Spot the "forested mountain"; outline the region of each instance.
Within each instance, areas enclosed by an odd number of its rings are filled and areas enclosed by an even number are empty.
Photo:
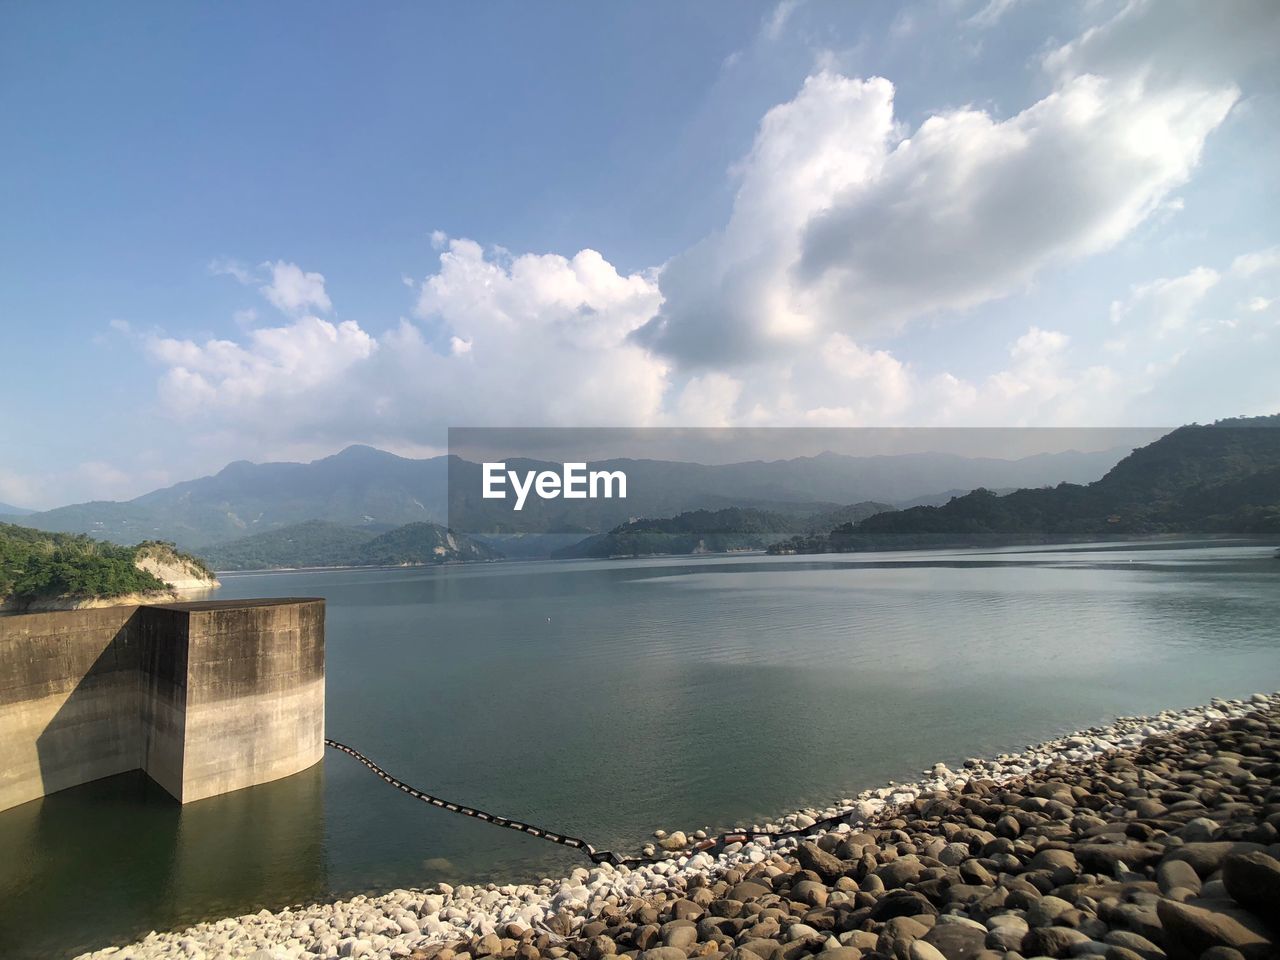
[[[502,553],[485,544],[453,533],[440,526],[425,522],[408,524],[380,533],[365,527],[350,527],[318,520],[312,520],[214,545],[199,551],[206,563],[218,570],[246,570],[286,568],[387,565],[414,565],[500,558]]]
[[[940,506],[923,506],[881,514],[833,529],[827,537],[792,542],[776,551],[816,552],[984,539],[1147,535],[1170,533],[1280,533],[1280,415],[1182,427],[1126,457],[1098,481],[1087,485],[1063,483],[1051,488],[1018,490],[1003,496],[981,488]]]
[[[628,498],[566,502],[532,498],[518,514],[505,502],[481,498],[481,465],[446,456],[416,461],[367,447],[356,446],[311,463],[232,463],[214,475],[188,481],[124,502],[97,501],[31,514],[22,522],[45,530],[83,533],[120,543],[163,538],[186,548],[200,548],[317,519],[347,527],[364,527],[376,532],[414,522],[433,522],[467,533],[579,532],[585,535],[609,530],[633,517],[671,517],[690,510],[740,507],[799,516],[857,501],[900,502],[950,489],[1020,486],[1097,479],[1118,461],[1124,451],[1064,452],[1008,460],[930,453],[859,457],[827,453],[810,457],[713,465],[663,460],[608,460],[592,463],[593,469],[626,471],[628,479]],[[560,468],[556,463],[512,459],[507,466],[523,471]]]
[[[379,530],[412,522],[445,519],[446,457],[411,460],[365,446],[351,446],[337,454],[309,463],[267,463],[233,462],[213,476],[187,481],[124,502],[98,501],[58,508],[24,517],[24,521],[42,529],[87,533],[117,542],[131,542],[146,538],[163,538],[193,549],[319,518],[346,526],[379,525]]]
[[[808,516],[740,508],[729,508],[715,511],[701,510],[686,512],[670,518],[638,519],[619,525],[607,533],[589,537],[577,544],[554,551],[553,556],[558,559],[709,553],[743,550],[761,550],[798,532],[830,529],[832,524],[861,519],[893,508],[886,504],[863,502]]]

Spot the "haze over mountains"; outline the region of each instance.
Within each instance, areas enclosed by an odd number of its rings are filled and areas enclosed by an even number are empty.
[[[92,501],[24,515],[25,525],[52,531],[86,533],[118,543],[164,538],[186,548],[202,547],[313,520],[383,532],[408,523],[428,521],[471,532],[502,522],[509,532],[564,530],[561,501],[531,501],[520,515],[483,513],[497,502],[480,502],[479,465],[444,456],[412,460],[366,446],[352,446],[334,455],[308,463],[232,463],[214,475],[182,482],[127,501]],[[596,509],[574,513],[573,528],[585,534],[605,532],[635,516],[664,517],[698,509],[723,509],[728,505],[806,514],[868,499],[895,504],[939,496],[943,491],[1037,486],[1098,479],[1129,450],[1115,449],[1098,452],[1071,451],[1007,460],[930,453],[861,457],[825,453],[812,457],[715,465],[655,460],[605,460],[592,466],[628,472],[629,499],[589,501]],[[455,501],[451,518],[447,502],[451,468],[456,482],[470,477],[460,488],[475,493]],[[523,469],[552,468],[550,463],[512,460],[509,465]]]
[[[869,549],[984,542],[994,538],[1059,540],[1063,539],[1172,534],[1280,534],[1280,415],[1224,420],[1208,425],[1185,425],[1124,458],[1102,478],[1086,485],[1064,483],[1048,488],[1021,489],[1001,496],[990,490],[976,490],[938,506],[922,506],[880,513],[836,527],[826,536],[802,537],[774,547],[772,552],[819,553]]]

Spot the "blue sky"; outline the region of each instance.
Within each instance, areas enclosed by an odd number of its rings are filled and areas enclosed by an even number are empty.
[[[560,4],[7,4],[0,10],[0,110],[8,146],[0,154],[0,500],[38,508],[85,498],[130,496],[243,459],[311,458],[360,441],[411,454],[438,450],[449,425],[1153,425],[1280,410],[1280,262],[1274,156],[1280,155],[1278,74],[1262,40],[1279,27],[1275,3],[1229,0],[1225,4],[930,0],[913,3],[736,2]]]

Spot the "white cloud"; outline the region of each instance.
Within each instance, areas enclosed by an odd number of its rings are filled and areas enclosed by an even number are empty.
[[[1154,88],[1233,87],[1251,78],[1257,69],[1270,69],[1274,62],[1274,39],[1280,32],[1280,6],[1272,0],[1232,0],[1228,3],[1205,3],[1201,0],[1128,0],[1115,16],[1083,32],[1081,36],[1050,52],[1044,59],[1045,70],[1063,80],[1084,74],[1141,77]]]
[[[325,289],[325,279],[320,273],[304,271],[295,264],[281,261],[262,265],[271,273],[270,282],[263,285],[260,290],[268,301],[285,313],[296,313],[311,309],[327,312],[333,307]]]
[[[421,282],[416,322],[406,320],[377,336],[352,321],[334,322],[308,315],[283,326],[251,330],[242,341],[151,338],[150,354],[168,368],[161,380],[161,397],[171,414],[189,423],[230,426],[251,436],[316,440],[375,436],[402,442],[422,442],[450,423],[641,424],[657,418],[667,386],[667,364],[627,340],[628,334],[656,311],[659,295],[651,275],[621,275],[595,251],[585,250],[570,258],[553,255],[488,255],[474,242],[454,239],[440,256],[438,271]]]
[[[825,71],[811,76],[794,99],[771,110],[763,119],[751,151],[738,167],[739,185],[727,227],[665,265],[660,280],[665,300],[662,313],[639,334],[642,342],[688,368],[749,363],[785,350],[809,349],[834,331],[859,339],[893,334],[914,320],[942,311],[963,311],[1024,289],[1044,268],[1110,250],[1157,210],[1173,210],[1171,192],[1189,180],[1207,140],[1241,96],[1238,88],[1209,68],[1157,70],[1153,65],[1181,51],[1186,28],[1166,31],[1167,50],[1156,43],[1130,50],[1125,35],[1148,21],[1164,26],[1171,18],[1139,2],[1090,35],[1049,54],[1045,64],[1055,86],[1044,98],[1005,120],[972,106],[935,114],[907,135],[894,113],[894,87],[886,78],[856,79]],[[1213,63],[1229,57],[1232,42],[1251,49],[1256,41],[1242,29],[1223,30]],[[1202,10],[1199,19],[1223,19]]]
[[[1045,57],[1048,94],[1005,119],[971,106],[938,113],[908,132],[895,115],[893,83],[822,70],[809,77],[797,95],[764,115],[750,151],[733,172],[738,187],[727,224],[657,270],[626,274],[597,252],[521,255],[433,232],[439,265],[413,289],[413,316],[383,331],[308,315],[332,310],[323,277],[281,260],[265,265],[271,279],[245,274],[290,321],[245,332],[237,341],[152,338],[150,352],[164,367],[162,398],[186,424],[293,446],[362,439],[405,448],[435,443],[446,425],[926,425],[1171,423],[1280,402],[1252,377],[1206,401],[1203,389],[1180,397],[1174,387],[1210,362],[1251,364],[1275,349],[1280,247],[1135,285],[1102,315],[1060,329],[1041,321],[992,348],[988,369],[966,376],[924,371],[888,338],[932,313],[964,311],[1023,289],[1048,267],[1110,250],[1157,211],[1173,212],[1211,134],[1242,94],[1220,68],[1230,51],[1171,67],[1162,59],[1182,51],[1186,30],[1151,4],[1127,4],[1113,20]],[[1239,44],[1246,63],[1254,40],[1233,27],[1214,42]],[[1149,19],[1154,40],[1139,45],[1134,30]],[[239,266],[226,261],[218,270],[238,277]],[[783,24],[791,5],[774,10]]]
[[[1163,278],[1136,286],[1125,300],[1112,302],[1110,315],[1112,323],[1117,325],[1132,320],[1134,314],[1140,311],[1146,315],[1142,336],[1160,338],[1185,327],[1190,317],[1210,290],[1217,285],[1222,276],[1216,271],[1207,267],[1197,267],[1185,275],[1174,278]]]
[[[251,285],[255,280],[251,269],[239,261],[228,258],[216,258],[209,263],[208,268],[210,274],[217,276],[230,276],[243,285]]]
[[[360,361],[369,359],[378,346],[353,320],[337,324],[315,317],[303,317],[285,327],[255,329],[248,333],[248,342],[243,345],[227,340],[209,340],[202,344],[173,338],[151,337],[147,342],[151,355],[168,367],[160,385],[161,398],[170,411],[181,416],[242,411],[263,402],[275,402],[285,396],[300,396],[330,384]],[[257,414],[269,416],[269,409],[256,409]]]
[[[1019,4],[1022,0],[988,0],[981,8],[965,21],[968,25],[984,29],[993,27],[1014,7]]]
[[[770,40],[776,40],[782,33],[790,19],[803,0],[779,0],[764,24],[763,35]]]

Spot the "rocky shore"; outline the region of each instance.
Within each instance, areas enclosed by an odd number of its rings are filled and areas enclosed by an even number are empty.
[[[164,958],[278,960],[318,957],[410,957],[419,960],[606,960],[613,956],[651,960],[871,960],[988,960],[1045,957],[1104,957],[1108,960],[1249,960],[1280,956],[1280,695],[1258,695],[1185,711],[1125,719],[992,760],[969,760],[956,772],[939,763],[917,784],[885,786],[825,810],[805,810],[762,828],[775,834],[840,816],[837,826],[805,837],[764,837],[694,854],[682,848],[691,837],[660,834],[656,847],[670,858],[638,869],[598,867],[532,886],[436,887],[223,920],[84,955],[117,960]]]

